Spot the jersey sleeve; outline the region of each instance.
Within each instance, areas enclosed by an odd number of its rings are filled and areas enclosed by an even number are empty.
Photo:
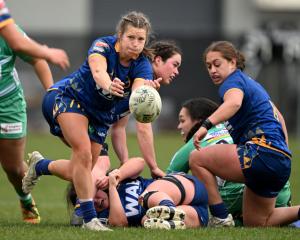
[[[183,172],[188,173],[189,171],[189,156],[190,154],[195,148],[193,144],[193,139],[191,139],[177,151],[170,162],[169,166],[167,168],[166,172],[168,173]]]
[[[221,85],[219,89],[219,96],[223,99],[224,96],[227,91],[234,88],[239,89],[244,92],[244,88],[242,79],[237,76],[233,77],[233,76],[225,80]]]
[[[109,58],[108,57],[111,52],[111,48],[110,45],[103,40],[104,39],[98,38],[100,39],[95,40],[90,48],[88,52],[88,56],[95,54],[99,54],[105,57],[105,58]]]
[[[5,0],[0,0],[0,29],[8,24],[12,23],[14,22],[7,7],[6,6],[5,2],[3,1]]]

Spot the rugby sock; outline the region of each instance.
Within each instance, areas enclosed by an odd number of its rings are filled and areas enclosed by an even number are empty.
[[[87,223],[91,221],[92,219],[97,217],[97,216],[93,201],[92,199],[88,200],[79,200],[80,202],[80,207],[83,217],[84,222]]]
[[[210,205],[209,208],[212,215],[219,218],[223,219],[227,218],[228,214],[228,211],[224,203],[225,202],[221,202],[221,203],[213,205]]]
[[[20,200],[25,207],[33,205],[32,204],[32,198],[31,194],[24,194],[23,191],[16,191],[18,195]]]
[[[76,204],[74,208],[74,211],[77,216],[82,216],[82,211],[81,211],[79,199],[77,199],[76,202]]]
[[[48,166],[52,161],[53,160],[43,159],[38,162],[37,163],[35,167],[36,172],[37,176],[46,175],[52,175],[52,173],[48,170]]]
[[[176,207],[174,203],[172,201],[168,200],[162,200],[159,204],[159,206],[163,206],[174,207],[175,208]]]

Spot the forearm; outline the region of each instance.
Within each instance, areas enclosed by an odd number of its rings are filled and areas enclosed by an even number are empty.
[[[222,122],[226,121],[236,114],[242,105],[244,94],[240,89],[235,89],[235,88],[227,91],[224,95],[224,101],[214,113],[208,118],[214,126]]]
[[[109,224],[113,226],[117,226],[121,227],[124,226],[128,226],[128,222],[122,205],[121,202],[119,195],[115,186],[112,186],[110,183],[109,188],[109,203],[110,207],[109,214]]]
[[[113,147],[115,152],[121,163],[121,164],[125,163],[128,159],[129,157],[127,143],[126,131],[126,127],[128,120],[128,118],[130,117],[126,116],[113,125],[111,129],[111,138]]]
[[[48,64],[45,60],[41,59],[34,59],[31,64],[32,64],[37,75],[39,79],[45,90],[46,90],[52,86],[53,84],[53,79],[51,71]]]
[[[119,168],[120,173],[120,177],[119,181],[121,181],[128,178],[135,178],[139,176],[143,170],[144,168],[145,163],[143,159],[141,158],[137,158],[137,157],[135,158],[131,158],[126,162]]]
[[[49,57],[49,54],[46,46],[41,45],[33,40],[26,38],[19,32],[14,23],[10,24],[9,24],[1,29],[1,35],[12,49],[17,52],[18,51],[22,52],[33,57],[47,59],[48,61]]]
[[[154,144],[152,127],[150,123],[141,123],[137,122],[136,124],[137,128],[137,137],[139,145],[142,155],[150,169],[150,170],[154,169],[158,167],[156,162]]]
[[[107,72],[106,73],[107,64],[106,59],[102,56],[99,54],[95,54],[97,55],[91,55],[88,60],[89,62],[89,66],[90,66],[93,77],[97,85],[101,88],[109,92],[110,91],[110,87],[112,82]]]

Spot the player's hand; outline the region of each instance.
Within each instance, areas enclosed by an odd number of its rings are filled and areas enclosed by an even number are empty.
[[[200,150],[200,141],[206,136],[207,132],[208,132],[206,128],[202,127],[201,126],[195,134],[194,133],[193,139],[193,143],[196,149],[199,150]]]
[[[114,78],[114,79],[111,83],[108,90],[110,94],[115,96],[122,97],[124,96],[124,83],[118,78]]]
[[[53,64],[57,65],[63,69],[64,70],[65,70],[70,67],[70,65],[68,57],[65,51],[61,49],[53,48],[48,48],[48,50],[49,56],[47,60]]]
[[[151,169],[151,174],[152,178],[157,178],[162,177],[166,175],[165,172],[163,172],[160,168],[156,167],[156,168]]]
[[[160,83],[162,80],[162,78],[158,78],[154,80],[144,80],[144,85],[150,86],[156,89],[157,91],[160,87]]]
[[[98,190],[99,189],[104,190],[108,188],[109,182],[109,177],[107,176],[103,176],[103,177],[96,180],[95,184]]]
[[[119,169],[117,169],[113,170],[113,171],[109,173],[109,186],[117,187],[119,183],[120,179],[120,174],[121,174]]]

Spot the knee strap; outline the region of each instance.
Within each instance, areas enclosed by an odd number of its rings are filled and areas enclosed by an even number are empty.
[[[177,204],[180,205],[181,205],[185,199],[186,195],[186,194],[183,184],[175,177],[171,175],[167,175],[160,179],[162,180],[165,180],[173,183],[177,186],[181,194],[181,198],[179,203]]]
[[[157,191],[149,191],[151,192],[145,191],[141,196],[140,194],[139,201],[140,205],[145,209],[146,209],[150,208],[148,206],[148,201],[149,197],[155,193],[159,192]]]

